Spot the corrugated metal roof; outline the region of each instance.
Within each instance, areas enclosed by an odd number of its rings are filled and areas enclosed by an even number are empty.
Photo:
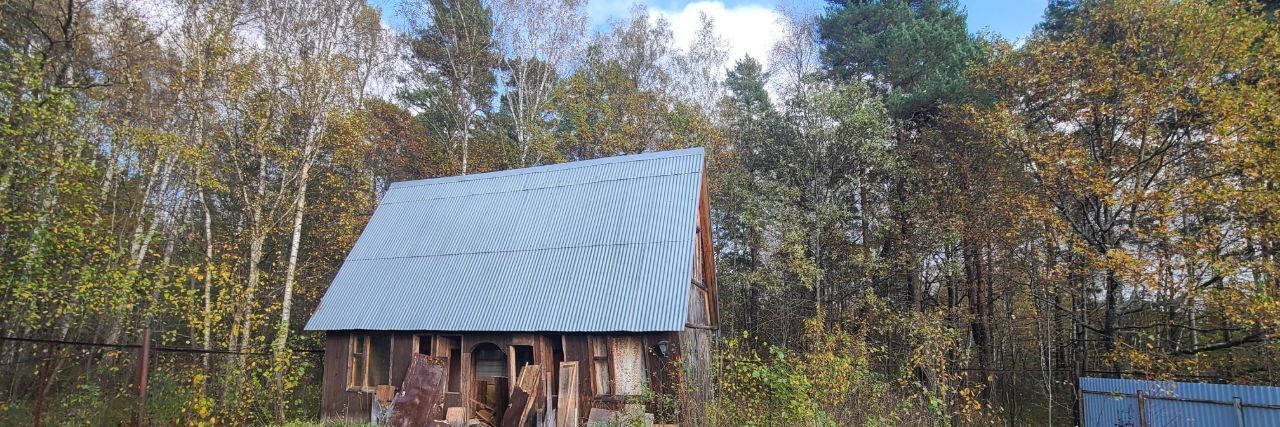
[[[1098,378],[1080,378],[1080,385],[1083,395],[1084,427],[1128,425],[1137,426],[1143,421],[1149,426],[1216,426],[1227,425],[1272,426],[1280,425],[1280,388],[1275,387]],[[1141,389],[1145,401],[1140,415],[1136,396]],[[1239,408],[1235,404],[1237,397],[1240,403]]]
[[[703,150],[695,148],[392,184],[309,321],[307,330],[570,331],[670,331],[684,329],[703,166]]]

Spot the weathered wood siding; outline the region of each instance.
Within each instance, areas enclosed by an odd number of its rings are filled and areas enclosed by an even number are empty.
[[[326,337],[321,404],[322,419],[355,423],[369,422],[370,416],[372,395],[362,391],[347,391],[348,365],[347,361],[350,353],[350,331],[328,331]]]
[[[390,383],[399,387],[403,380],[412,359],[412,355],[414,351],[414,335],[410,334],[401,334],[399,333],[392,336]]]
[[[545,366],[555,366],[555,360],[578,362],[579,420],[585,420],[592,407],[620,410],[626,399],[612,396],[595,396],[592,378],[594,366],[592,362],[588,339],[589,334],[462,333],[417,331],[391,332],[391,384],[400,387],[415,349],[414,335],[436,335],[431,351],[435,356],[448,357],[448,349],[439,337],[450,336],[461,336],[461,391],[463,396],[471,396],[474,378],[472,351],[482,344],[494,344],[511,360],[510,346],[528,345],[533,348],[533,363]],[[364,423],[369,421],[373,393],[347,389],[351,331],[329,331],[326,336],[326,347],[321,402],[322,419],[332,422]],[[625,335],[638,338],[642,344],[646,381],[654,392],[677,396],[685,377],[674,362],[684,355],[681,332],[657,332]],[[657,354],[654,350],[665,340],[670,353],[667,357]],[[470,418],[475,414],[472,405],[465,405],[466,416]],[[556,348],[561,348],[562,358],[556,358]],[[547,370],[545,381],[551,381],[552,373]],[[695,349],[702,357],[708,355]],[[609,337],[621,335],[595,335]]]
[[[697,235],[700,246],[697,261],[701,267],[701,281],[707,292],[708,317],[713,328],[718,328],[719,322],[719,294],[715,274],[715,249],[709,230],[714,230],[710,221],[709,200],[706,173],[702,179],[699,207],[699,218],[697,222]]]
[[[579,384],[578,388],[579,394],[578,413],[579,419],[585,419],[590,411],[593,393],[592,376],[593,364],[591,360],[587,334],[570,334],[563,336],[564,354],[565,361],[578,362]]]

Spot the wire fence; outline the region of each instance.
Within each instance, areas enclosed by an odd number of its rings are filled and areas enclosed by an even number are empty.
[[[22,375],[35,393],[26,397],[30,405],[24,418],[36,425],[41,425],[41,419],[56,414],[56,408],[51,403],[58,390],[51,386],[55,370],[71,368],[82,362],[85,368],[71,371],[77,376],[97,371],[89,377],[68,381],[65,377],[60,380],[62,384],[73,384],[73,388],[60,391],[75,393],[74,384],[93,384],[92,377],[116,378],[109,383],[118,385],[107,389],[107,397],[114,395],[117,400],[116,410],[124,409],[128,417],[111,425],[126,424],[137,426],[163,424],[173,419],[157,415],[156,407],[173,407],[173,396],[174,378],[196,374],[207,378],[216,377],[217,381],[208,383],[212,388],[203,390],[211,395],[234,396],[254,407],[249,411],[261,414],[271,413],[273,408],[263,407],[262,400],[243,399],[244,390],[240,388],[249,369],[236,370],[237,361],[276,356],[272,351],[247,350],[154,344],[149,327],[143,330],[140,343],[97,342],[10,336],[0,336],[0,342],[13,346],[6,352],[8,360],[0,360],[0,367],[11,377],[1,382],[10,383],[10,400],[18,383],[18,376]],[[302,363],[300,378],[318,377],[324,350],[319,348],[289,347],[293,360]],[[265,366],[261,363],[251,363],[260,375],[274,368],[269,360]],[[161,376],[162,383],[153,385],[149,381],[153,370]],[[160,394],[149,402],[147,389],[157,387]],[[13,421],[0,412],[0,424]],[[110,359],[112,367],[97,366]],[[228,380],[227,376],[241,376],[241,380]]]
[[[127,349],[136,349],[144,346],[140,343],[104,343],[47,339],[16,337],[0,337],[0,341],[8,341],[62,345]],[[150,345],[151,351],[233,355],[269,356],[274,354],[269,352],[239,351],[225,349],[207,348],[190,346]],[[323,353],[324,349],[308,348],[289,348],[294,353]]]

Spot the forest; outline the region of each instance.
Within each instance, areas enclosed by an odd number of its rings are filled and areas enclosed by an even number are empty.
[[[680,420],[684,425],[1073,425],[1079,418],[1078,377],[1148,378],[1266,385],[1280,380],[1280,24],[1275,0],[1052,0],[1029,38],[1013,41],[967,27],[964,8],[952,0],[844,0],[813,11],[781,10],[783,32],[766,58],[732,57],[709,16],[686,48],[674,42],[670,23],[639,5],[601,31],[590,29],[585,0],[408,0],[386,4],[355,0],[0,0],[0,425],[122,425],[137,414],[153,425],[270,425],[318,421],[322,335],[301,330],[390,183],[695,146],[705,147],[722,322],[714,347],[715,390],[702,419]],[[146,328],[155,347],[148,399],[136,410],[135,352]]]

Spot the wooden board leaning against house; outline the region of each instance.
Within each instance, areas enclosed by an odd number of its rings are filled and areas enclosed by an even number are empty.
[[[540,365],[527,365],[521,370],[519,379],[511,395],[510,404],[502,419],[501,427],[522,427],[526,425],[531,416],[539,406],[542,390],[542,370]]]
[[[403,391],[394,400],[392,413],[387,424],[394,427],[429,426],[448,426],[442,421],[445,416],[444,402],[447,380],[448,358],[414,354],[406,373],[402,386]]]
[[[561,362],[560,367],[559,382],[557,395],[559,400],[557,410],[556,427],[578,427],[579,395],[579,377],[578,362]]]

